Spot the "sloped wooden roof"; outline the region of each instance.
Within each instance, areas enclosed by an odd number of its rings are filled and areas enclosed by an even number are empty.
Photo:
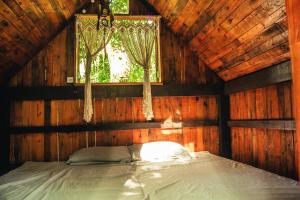
[[[89,1],[85,0],[9,0],[1,0],[0,3],[0,78],[1,82],[7,81],[7,78],[19,68],[23,66],[27,62],[42,48],[59,32],[61,31],[75,12],[80,10]]]
[[[173,31],[180,37],[196,52],[200,59],[204,62],[224,80],[229,80],[261,69],[286,60],[290,58],[288,43],[287,22],[285,8],[285,0],[163,0],[147,0],[163,17]],[[89,4],[90,0],[3,0],[0,3],[0,80],[3,80],[16,69],[26,63],[32,57],[60,30],[66,25],[68,20],[79,10],[85,5]]]
[[[288,41],[286,11],[285,10],[285,0],[169,0],[165,1],[151,0],[147,0],[167,21],[172,30],[185,40],[204,62],[224,80],[229,80],[261,69],[286,60],[290,59]]]

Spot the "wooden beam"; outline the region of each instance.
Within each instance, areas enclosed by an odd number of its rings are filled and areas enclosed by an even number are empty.
[[[295,148],[299,151],[295,153],[296,167],[296,171],[298,176],[298,180],[300,180],[300,152],[299,154],[300,148],[300,94],[300,39],[300,11],[299,13],[300,7],[300,0],[286,0],[286,9],[288,21],[289,42],[291,54],[292,72],[294,102],[293,106],[295,115],[296,127],[296,141],[298,141]]]
[[[224,90],[225,94],[229,94],[246,90],[259,88],[291,80],[291,67],[290,69],[291,64],[289,60],[285,62],[281,63],[254,73],[229,81],[225,83],[225,88]]]
[[[49,86],[45,87],[14,87],[8,88],[0,92],[12,100],[41,100],[70,99],[83,99],[84,95],[84,86]],[[221,92],[221,88],[219,84],[209,85],[156,85],[152,86],[152,96],[186,96],[209,95],[216,95]],[[93,86],[93,97],[96,98],[127,97],[142,97],[143,91],[143,85],[113,85],[109,86]]]
[[[295,123],[295,121],[293,120],[235,120],[233,121],[228,121],[227,123],[229,127],[234,127],[253,128],[264,128],[268,129],[287,130],[296,130]]]
[[[123,122],[113,123],[86,124],[76,125],[71,125],[49,126],[43,126],[21,127],[11,127],[9,131],[11,135],[12,134],[38,133],[45,132],[43,133],[60,132],[68,133],[73,132],[98,131],[124,130],[147,129],[154,129],[158,128],[165,129],[178,129],[186,127],[212,126],[217,126],[219,121],[211,120],[199,120],[197,121],[190,121],[168,122],[145,122],[127,123]]]
[[[229,97],[230,96],[221,94],[221,95],[218,96],[218,125],[219,129],[220,147],[220,155],[230,159],[231,157],[231,138],[230,129],[227,125],[227,121],[229,120],[229,111],[230,113],[229,106]]]

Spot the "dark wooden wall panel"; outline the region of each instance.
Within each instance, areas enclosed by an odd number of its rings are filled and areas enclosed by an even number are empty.
[[[243,162],[266,170],[282,175],[293,178],[296,178],[295,167],[295,132],[293,131],[274,130],[258,128],[232,128],[232,159]]]
[[[29,160],[44,161],[44,136],[43,132],[38,134],[14,135],[11,136],[11,152],[10,150],[11,163],[18,163],[23,162]],[[44,124],[44,101],[25,101],[23,102],[14,102],[11,107],[11,126],[22,126],[33,125],[38,126]]]
[[[295,131],[274,130],[261,128],[250,128],[235,127],[231,128],[232,140],[232,158],[239,161],[286,176],[294,178],[296,177],[295,161],[295,143],[296,145]],[[230,95],[230,114],[231,120],[263,120],[294,119],[292,104],[291,83],[289,82],[278,84],[267,87],[235,93]]]

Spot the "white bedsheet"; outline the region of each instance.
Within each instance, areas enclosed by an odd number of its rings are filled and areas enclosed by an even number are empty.
[[[153,163],[137,162],[129,164],[74,166],[54,162],[48,163],[27,162],[19,168],[1,177],[0,178],[0,199],[69,199],[81,199],[85,200],[92,199],[144,199],[149,200],[158,199],[183,200],[196,199],[220,199],[224,200],[245,199],[300,199],[300,189],[298,182],[246,165],[219,157],[206,152],[197,153],[197,158],[189,162],[175,162]]]

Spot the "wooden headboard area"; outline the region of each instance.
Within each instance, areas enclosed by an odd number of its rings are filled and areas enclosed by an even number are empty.
[[[174,141],[182,144],[192,151],[206,150],[219,155],[218,112],[218,92],[215,86],[220,81],[186,46],[184,42],[180,41],[162,22],[161,33],[161,41],[162,53],[161,60],[163,75],[163,86],[153,86],[153,99],[154,121],[146,122],[142,112],[142,86],[94,86],[94,114],[92,123],[87,125],[83,121],[83,87],[66,84],[67,77],[73,75],[74,65],[74,27],[72,23],[68,26],[51,42],[30,61],[10,82],[10,86],[15,89],[12,95],[15,99],[11,102],[10,117],[11,132],[10,141],[10,164],[18,164],[27,161],[47,161],[66,160],[70,154],[81,148],[98,145],[129,145],[135,143],[143,143],[151,141]],[[132,14],[142,14],[146,11],[136,0],[131,9]]]
[[[95,99],[94,104],[94,120],[95,124],[102,124],[110,126],[101,131],[60,132],[36,133],[18,133],[11,135],[11,152],[10,159],[11,163],[21,163],[28,160],[39,161],[45,161],[66,160],[70,154],[79,149],[90,146],[101,145],[109,146],[112,145],[129,145],[135,143],[143,143],[153,141],[173,141],[182,144],[192,151],[206,150],[218,154],[219,148],[218,130],[216,124],[200,125],[201,121],[209,119],[208,122],[213,123],[217,118],[217,106],[216,97],[210,96],[189,96],[185,97],[154,97],[153,99],[155,122],[145,123],[144,117],[141,111],[142,102],[142,98],[117,98]],[[54,100],[49,103],[50,109],[45,111],[45,105],[50,101],[17,101],[12,104],[11,121],[13,127],[32,126],[44,126],[46,113],[50,111],[50,123],[52,127],[59,126],[62,128],[73,128],[68,125],[76,125],[75,128],[85,127],[82,120],[83,106],[83,100]],[[142,129],[131,128],[133,130],[112,130],[115,129],[128,129],[128,125],[146,127]],[[161,123],[162,127],[172,124],[181,128],[158,128]],[[186,122],[192,124],[185,125],[181,122]],[[154,128],[145,128],[150,126],[154,126]]]

